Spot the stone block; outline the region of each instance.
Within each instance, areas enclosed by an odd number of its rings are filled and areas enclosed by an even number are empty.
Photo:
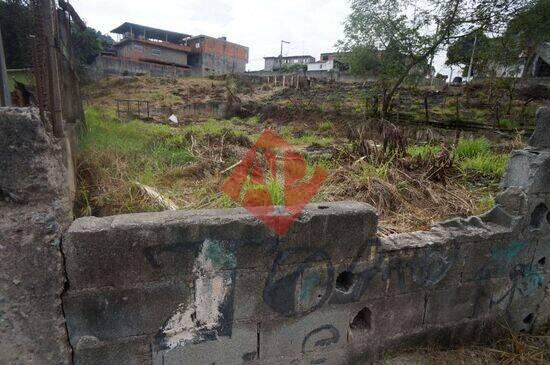
[[[529,140],[529,145],[533,147],[550,149],[550,108],[546,107],[542,107],[537,110],[536,117],[536,126],[534,131],[532,135]]]
[[[550,193],[550,184],[547,183],[550,181],[550,151],[534,149],[525,149],[518,151],[513,151],[507,166],[501,185],[503,189],[514,187],[519,187],[528,194]]]
[[[63,296],[64,310],[71,343],[76,344],[82,336],[94,337],[101,341],[140,335],[155,335],[166,321],[177,310],[179,305],[188,305],[193,298],[193,293],[189,285],[182,283],[159,283],[127,289],[104,288],[87,290],[77,292],[71,291]]]

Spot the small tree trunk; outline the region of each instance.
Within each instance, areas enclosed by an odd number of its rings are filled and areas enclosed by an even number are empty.
[[[397,112],[396,119],[396,123],[399,123],[400,114],[401,104],[400,94],[398,92],[397,97],[397,107],[396,114]]]
[[[456,110],[456,120],[458,121],[460,120],[459,107],[459,95],[457,92],[456,97],[456,104],[455,102]]]
[[[428,101],[428,97],[426,96],[424,96],[424,101],[425,115],[425,119],[426,123],[429,123],[429,112]]]

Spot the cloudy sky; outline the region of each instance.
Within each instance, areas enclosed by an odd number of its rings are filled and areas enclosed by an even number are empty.
[[[204,34],[216,37],[227,36],[228,40],[250,47],[248,70],[257,70],[263,68],[263,56],[277,56],[280,52],[280,43],[282,39],[292,43],[284,46],[284,55],[308,54],[320,58],[320,53],[334,51],[334,44],[343,37],[343,23],[350,11],[349,0],[324,0],[320,1],[304,0],[191,0],[184,1],[168,0],[145,1],[141,0],[93,0],[71,0],[72,4],[88,25],[104,33],[108,33],[117,26],[126,21],[150,26],[195,35]],[[437,70],[443,61],[439,56],[436,63]]]

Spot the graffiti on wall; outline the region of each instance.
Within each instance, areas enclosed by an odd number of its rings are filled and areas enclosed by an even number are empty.
[[[224,336],[230,337],[232,333],[233,303],[236,272],[236,259],[228,244],[223,242],[206,239],[201,246],[193,267],[194,283],[194,294],[190,302],[180,304],[162,327],[156,337],[155,351],[170,349],[180,346],[184,346],[190,343],[197,343],[214,340]],[[155,258],[148,250],[148,258]],[[160,265],[152,259],[151,264]]]
[[[407,274],[411,277],[414,284],[421,289],[433,287],[443,280],[455,261],[458,254],[458,247],[454,246],[444,251],[436,251],[416,250],[410,260],[404,260],[389,253],[380,253],[380,240],[372,239],[361,248],[350,265],[341,269],[335,282],[336,271],[329,255],[321,250],[313,250],[308,247],[294,249],[279,252],[274,261],[263,292],[264,302],[275,311],[286,316],[303,316],[319,308],[327,301],[332,304],[343,304],[360,301],[367,292],[374,287],[375,280],[388,284],[392,277],[396,277],[396,286],[403,291],[407,289]],[[287,262],[300,262],[296,265],[288,265]]]

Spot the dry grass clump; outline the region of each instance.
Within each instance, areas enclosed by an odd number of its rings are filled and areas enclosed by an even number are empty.
[[[413,230],[425,230],[438,221],[456,216],[465,216],[478,213],[477,208],[481,201],[474,198],[469,190],[465,186],[450,179],[445,185],[431,180],[417,171],[408,171],[401,167],[391,164],[379,166],[374,166],[367,162],[361,162],[354,165],[340,168],[333,173],[325,184],[322,194],[331,196],[330,200],[353,199],[366,202],[374,206],[380,215],[380,234],[388,234]]]
[[[485,345],[477,345],[463,346],[459,348],[450,349],[446,349],[434,347],[428,348],[416,348],[409,351],[405,350],[395,354],[389,354],[385,360],[377,362],[378,365],[416,364],[421,365],[457,364],[470,365],[485,365],[489,364],[510,365],[540,365],[550,363],[550,337],[547,329],[539,334],[515,333],[507,329],[507,335],[497,340]]]

